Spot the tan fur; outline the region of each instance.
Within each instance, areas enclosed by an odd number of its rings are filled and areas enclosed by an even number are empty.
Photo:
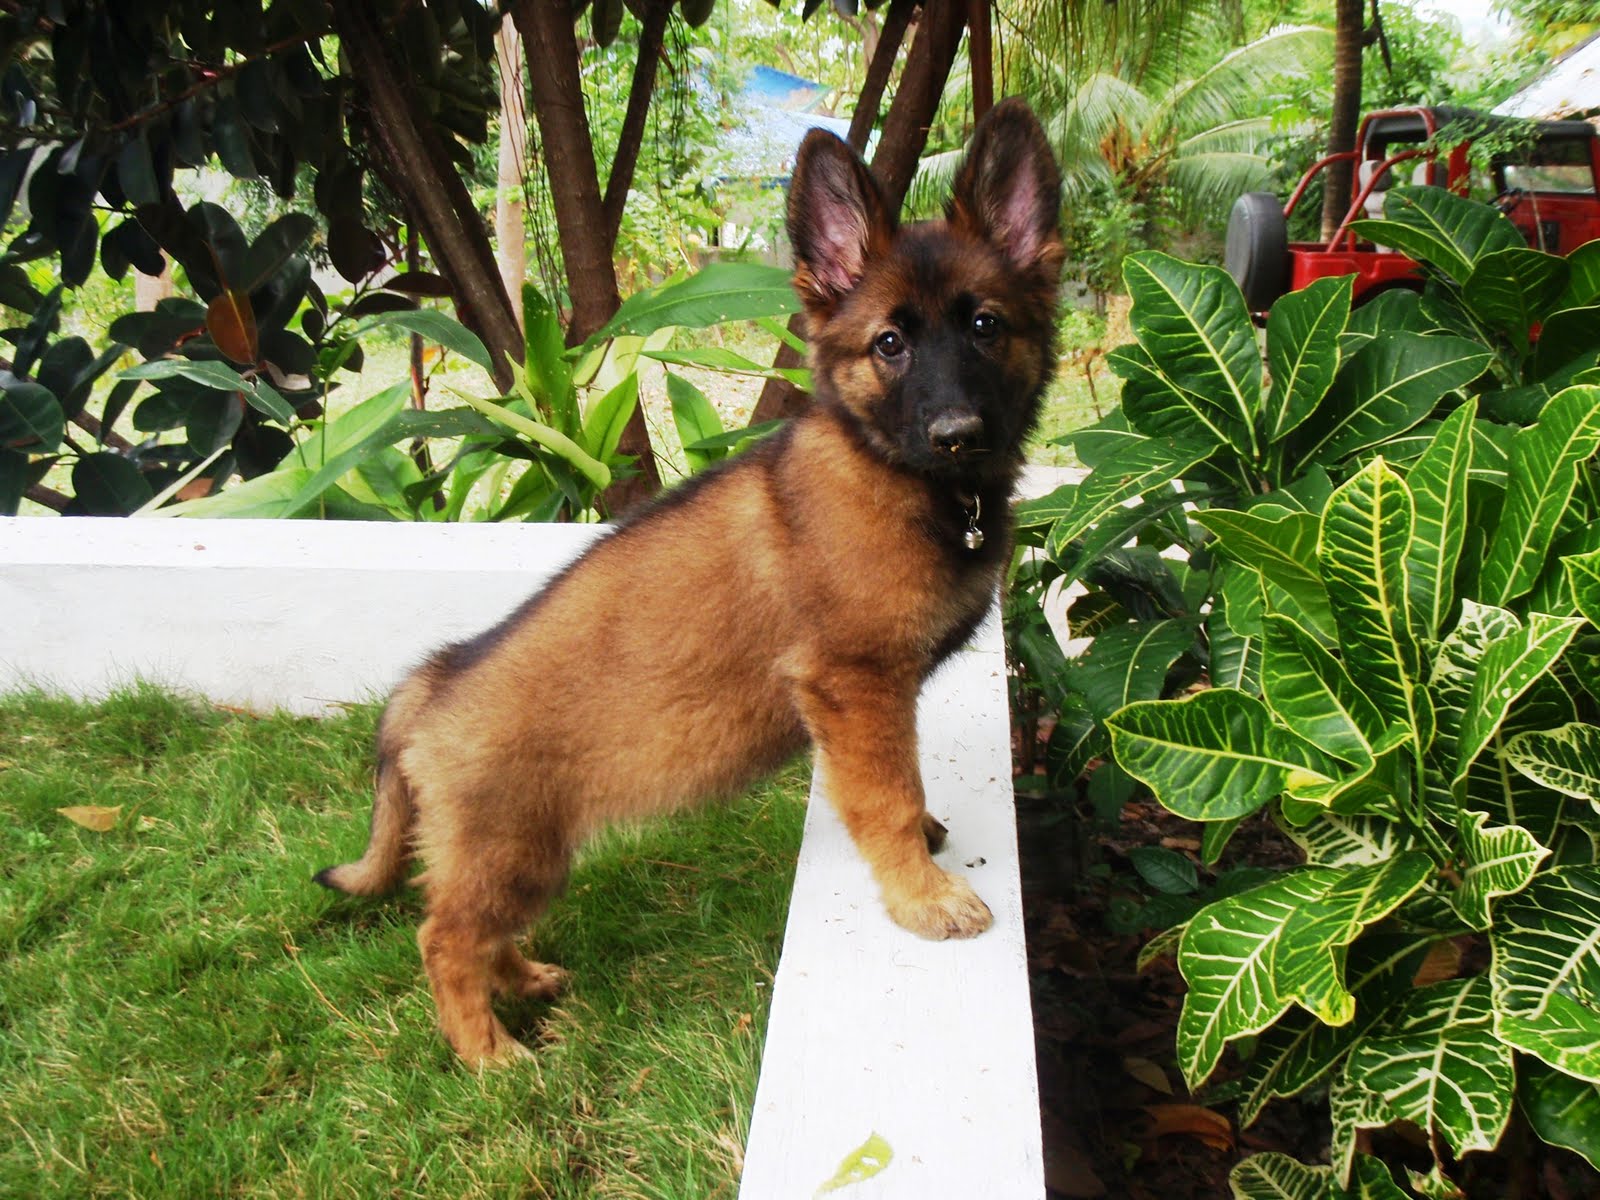
[[[426,862],[427,917],[418,935],[444,1035],[469,1064],[500,1060],[523,1052],[491,1010],[492,993],[551,996],[565,980],[559,969],[524,959],[512,941],[562,887],[574,849],[600,826],[734,793],[813,742],[829,793],[875,876],[892,919],[926,938],[974,936],[992,916],[966,881],[932,862],[945,830],[926,811],[917,763],[915,704],[923,679],[989,609],[1010,545],[1004,503],[1020,461],[1014,444],[984,478],[999,511],[983,513],[986,548],[978,555],[958,547],[963,515],[955,491],[893,461],[897,418],[883,416],[898,383],[872,355],[872,336],[898,304],[921,303],[933,317],[974,291],[998,307],[1019,302],[1002,254],[962,224],[922,227],[949,287],[912,293],[912,276],[885,268],[839,302],[810,295],[819,404],[731,465],[696,480],[604,539],[533,601],[483,638],[440,652],[398,689],[382,719],[372,841],[363,859],[318,877],[348,892],[373,893],[399,884],[412,849]],[[993,374],[1024,390],[1014,403],[1037,404],[1050,335],[1018,322],[1020,333],[994,348]],[[890,226],[868,229],[873,256],[898,244]],[[1048,309],[1054,278],[1037,286]]]

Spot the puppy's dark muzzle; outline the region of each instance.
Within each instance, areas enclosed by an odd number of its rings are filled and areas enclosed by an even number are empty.
[[[962,458],[981,451],[984,427],[981,417],[973,413],[946,413],[933,418],[928,427],[929,446],[937,458]]]

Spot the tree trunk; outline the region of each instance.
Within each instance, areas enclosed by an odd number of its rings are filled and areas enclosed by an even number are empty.
[[[501,277],[519,325],[523,322],[522,289],[526,274],[525,208],[523,196],[523,176],[527,159],[526,116],[524,105],[524,63],[522,42],[513,23],[507,19],[496,34],[497,61],[500,81],[500,124],[498,153],[495,231]]]
[[[568,344],[577,344],[599,329],[620,305],[610,242],[601,216],[603,205],[579,73],[580,63],[570,0],[518,0],[511,12],[525,44],[529,78],[572,307]]]
[[[981,120],[994,104],[993,62],[991,32],[991,0],[968,0],[967,24],[969,33],[969,57],[972,86],[972,107],[974,121]]]
[[[153,311],[160,300],[171,297],[174,293],[174,286],[170,258],[168,258],[160,275],[151,276],[135,270],[135,311],[146,312]]]
[[[1327,153],[1340,153],[1354,149],[1361,104],[1365,0],[1336,0],[1333,93]],[[1352,198],[1353,163],[1348,159],[1328,165],[1323,174],[1325,191],[1322,213],[1322,239],[1331,238],[1346,215]]]
[[[671,8],[670,0],[652,0],[640,15],[641,29],[638,52],[617,150],[608,178],[603,203],[607,239],[613,257],[624,209],[636,168],[639,150],[642,142]]]
[[[923,8],[914,40],[871,165],[893,212],[900,208],[919,159],[960,42],[966,15],[966,0],[930,0]],[[804,408],[807,395],[783,379],[768,379],[750,419],[752,423],[793,416]],[[897,48],[887,34],[895,15],[893,7],[863,88],[863,101],[878,72],[880,59],[892,58]],[[784,343],[777,355],[773,366],[783,368],[801,365],[801,356]],[[859,103],[851,128],[852,145],[859,126],[862,131],[861,149],[871,128],[871,116],[862,121],[863,103]],[[791,322],[791,329],[802,330],[802,317]]]
[[[511,12],[525,43],[528,70],[572,308],[566,341],[575,346],[601,327],[620,306],[613,256],[613,237],[609,235],[581,86],[578,49],[570,0],[518,0]],[[613,484],[606,494],[610,512],[616,516],[643,502],[660,489],[659,475],[641,405],[635,408],[618,444],[619,452],[637,457],[638,477]],[[613,170],[625,198],[627,182]]]
[[[915,0],[892,0],[879,33],[848,132],[848,142],[859,154],[864,152],[879,113],[883,94],[890,78],[915,6]]]
[[[418,225],[442,274],[450,281],[460,319],[482,339],[495,365],[495,386],[510,389],[512,376],[506,355],[519,362],[523,353],[521,334],[499,275],[484,224],[431,124],[416,115],[398,74],[385,53],[381,32],[373,25],[370,7],[361,0],[333,0],[332,9],[341,47],[364,94],[370,127],[380,150],[375,162],[386,184],[403,202],[409,219]]]

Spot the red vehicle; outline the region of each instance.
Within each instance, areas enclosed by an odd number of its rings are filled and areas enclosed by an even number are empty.
[[[1253,311],[1264,312],[1285,291],[1298,289],[1318,279],[1353,274],[1355,303],[1394,287],[1421,288],[1418,264],[1397,251],[1357,239],[1349,224],[1362,217],[1381,217],[1384,193],[1397,183],[1446,187],[1465,196],[1471,183],[1492,187],[1495,200],[1531,245],[1560,255],[1600,236],[1600,133],[1584,120],[1517,122],[1459,108],[1419,107],[1374,112],[1361,121],[1354,150],[1322,158],[1307,171],[1285,205],[1269,192],[1246,193],[1234,205],[1227,228],[1225,263]],[[1328,242],[1289,242],[1287,226],[1313,178],[1333,162],[1353,160],[1351,193],[1344,220]],[[1470,141],[1460,140],[1440,154],[1434,136],[1445,126],[1465,130],[1509,130],[1515,151],[1494,154],[1487,163],[1471,163]]]

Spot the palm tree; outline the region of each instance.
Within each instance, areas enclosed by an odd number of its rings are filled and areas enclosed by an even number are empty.
[[[1285,78],[1303,75],[1328,58],[1332,35],[1328,30],[1309,26],[1282,27],[1226,53],[1199,73],[1185,74],[1171,47],[1181,36],[1143,44],[1125,42],[1098,66],[1078,56],[1058,53],[1038,31],[1028,50],[1025,88],[1050,134],[1063,170],[1063,202],[1068,218],[1097,223],[1084,272],[1090,285],[1103,292],[1120,276],[1121,243],[1150,242],[1163,221],[1189,226],[1214,221],[1220,229],[1234,197],[1265,186],[1272,172],[1267,143],[1287,130],[1267,99]],[[960,153],[952,151],[926,158],[911,196],[911,208],[925,212],[945,191]],[[1104,226],[1130,221],[1121,239]]]

